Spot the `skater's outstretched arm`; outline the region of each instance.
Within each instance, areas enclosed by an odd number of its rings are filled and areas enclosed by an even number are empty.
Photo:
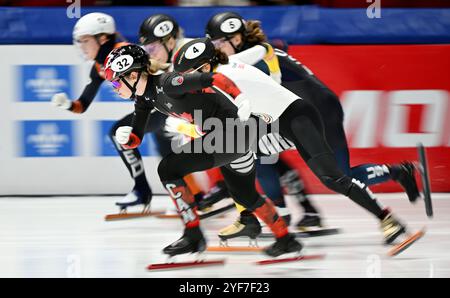
[[[119,143],[126,149],[132,149],[136,148],[141,144],[143,139],[146,132],[145,129],[150,118],[154,106],[143,98],[135,98],[135,110],[133,114],[132,122],[131,126],[127,126],[119,127],[116,133],[116,138]]]
[[[238,87],[234,83],[234,82],[224,75],[219,73],[201,73],[179,74],[174,72],[161,76],[161,84],[166,94],[176,97],[177,96],[196,91],[200,91],[206,88],[212,87],[216,87],[228,94],[233,98],[235,98],[241,93]]]
[[[91,68],[90,77],[90,82],[85,88],[80,96],[77,100],[73,101],[67,97],[67,94],[61,93],[55,94],[52,98],[52,103],[57,106],[66,109],[75,113],[83,113],[87,110],[94,99],[100,87],[104,80],[98,73],[95,65]]]
[[[98,73],[98,72],[94,64],[91,70],[90,75],[90,83],[86,86],[78,100],[74,101],[70,110],[75,113],[82,113],[87,110],[94,99],[100,87],[104,80]]]
[[[264,43],[260,45],[256,45],[250,48],[240,52],[231,56],[230,55],[230,59],[236,59],[242,62],[250,65],[254,65],[263,60],[267,53],[267,45],[266,47]]]

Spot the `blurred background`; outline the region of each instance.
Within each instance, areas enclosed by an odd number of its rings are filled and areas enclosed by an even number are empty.
[[[308,67],[340,97],[346,114],[345,123],[351,149],[352,164],[367,162],[391,163],[417,159],[415,146],[419,141],[427,145],[433,192],[449,192],[450,154],[450,1],[438,0],[421,1],[417,0],[311,0],[299,1],[277,0],[254,1],[244,0],[154,0],[150,1],[124,0],[84,0],[80,1],[36,0],[0,0],[0,74],[2,90],[0,110],[0,196],[23,195],[62,195],[125,194],[133,185],[107,134],[114,122],[133,110],[133,104],[117,98],[105,83],[89,111],[81,115],[61,111],[50,105],[52,94],[64,92],[76,100],[88,81],[91,64],[83,60],[72,44],[72,29],[79,16],[92,12],[104,12],[114,17],[118,31],[129,41],[136,42],[140,23],[147,17],[156,13],[165,13],[174,17],[183,29],[187,37],[203,37],[207,20],[216,13],[231,10],[239,13],[248,20],[260,20],[264,30],[273,43],[287,48],[289,53]],[[156,173],[158,158],[152,136],[147,136],[141,150],[146,164],[147,175],[156,193],[163,191]],[[280,157],[296,166],[306,179],[309,191],[313,193],[326,192],[295,153],[287,152]],[[400,191],[392,182],[373,188],[381,192]]]

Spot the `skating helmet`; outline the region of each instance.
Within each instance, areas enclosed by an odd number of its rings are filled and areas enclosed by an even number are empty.
[[[116,49],[110,52],[104,63],[105,75],[106,80],[111,81],[121,78],[133,71],[141,71],[147,69],[150,63],[148,54],[140,46],[134,45],[126,45]]]
[[[176,37],[179,30],[179,26],[175,19],[170,16],[163,14],[157,14],[151,16],[144,20],[140,27],[139,32],[139,40],[142,45],[145,45],[157,41],[163,41],[171,37]]]
[[[182,46],[174,56],[174,70],[178,72],[184,72],[191,69],[196,69],[206,63],[214,62],[215,56],[215,48],[213,44],[209,38],[199,38],[191,41]]]
[[[115,22],[113,18],[109,15],[102,13],[97,12],[93,13],[89,13],[78,20],[74,27],[73,32],[73,37],[74,41],[78,40],[81,36],[86,35],[90,35],[95,36],[99,34],[114,34],[116,31]]]
[[[211,17],[207,24],[205,32],[207,37],[211,38],[213,40],[223,38],[229,38],[238,33],[244,33],[246,29],[245,26],[245,20],[239,14],[232,12],[224,12],[215,15]]]

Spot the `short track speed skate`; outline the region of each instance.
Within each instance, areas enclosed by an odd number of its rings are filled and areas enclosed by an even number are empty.
[[[392,257],[396,256],[404,251],[420,239],[425,235],[425,229],[423,229],[413,234],[408,233],[407,231],[406,234],[407,238],[400,243],[396,245],[388,252],[388,256]]]
[[[295,262],[309,260],[318,260],[324,258],[324,255],[300,255],[303,248],[302,244],[296,240],[294,234],[288,234],[283,237],[276,239],[276,242],[271,245],[262,251],[267,255],[274,258],[261,261],[254,263],[257,265],[270,265],[284,263]],[[282,255],[289,254],[294,252],[295,256],[289,257],[277,258]]]
[[[165,270],[187,268],[202,266],[224,265],[225,261],[224,259],[214,260],[202,260],[199,255],[204,252],[206,248],[206,241],[200,229],[198,228],[193,228],[191,229],[186,229],[182,237],[170,245],[164,248],[163,251],[164,254],[168,255],[169,259],[167,263],[156,264],[152,264],[147,267],[148,270]],[[188,262],[175,262],[173,257],[183,254],[197,254],[196,260]]]
[[[431,194],[431,189],[430,178],[429,174],[427,157],[425,147],[420,142],[417,147],[419,159],[419,163],[417,167],[421,177],[423,190],[423,196],[425,204],[426,213],[429,218],[433,218],[433,210]]]
[[[150,209],[150,205],[152,197],[152,194],[141,195],[137,190],[134,190],[128,194],[120,201],[115,204],[120,208],[119,214],[111,214],[105,216],[105,221],[109,221],[129,219],[139,218],[158,215],[162,214],[162,212],[152,212]],[[126,210],[130,207],[138,206],[140,205],[144,206],[141,212],[135,212],[131,213]]]
[[[220,243],[219,247],[211,247],[207,250],[211,252],[230,252],[234,251],[243,252],[261,252],[261,250],[258,246],[257,242],[257,238],[261,232],[261,226],[257,218],[251,213],[247,214],[243,214],[232,224],[226,227],[219,232],[218,236],[220,239]],[[249,237],[249,246],[229,246],[228,240],[237,238],[242,237]]]
[[[426,234],[424,229],[415,233],[410,233],[405,226],[401,223],[390,213],[381,221],[381,228],[383,232],[385,240],[385,244],[389,245],[393,245],[393,248],[388,252],[388,256],[395,256],[399,254],[404,251],[421,238]],[[400,243],[396,244],[401,238],[403,238]]]

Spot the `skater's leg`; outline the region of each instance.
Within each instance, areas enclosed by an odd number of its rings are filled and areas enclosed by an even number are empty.
[[[220,168],[213,168],[215,169],[210,169],[206,171],[206,175],[207,174],[209,178],[210,188],[212,188],[218,184],[219,182],[223,182],[224,179],[222,174]]]
[[[309,104],[302,100],[298,100],[289,107],[282,116],[280,120],[280,129],[282,134],[284,134],[294,142],[299,152],[311,169],[324,185],[336,192],[346,195],[353,201],[380,219],[384,218],[385,213],[368,188],[363,184],[358,181],[347,176],[339,169],[335,158],[324,137],[322,121],[316,110]]]
[[[192,194],[195,196],[201,193],[202,192],[199,185],[197,183],[193,174],[189,174],[184,177],[184,180],[186,184],[187,184]]]
[[[281,184],[284,188],[287,194],[295,197],[299,203],[303,208],[305,213],[310,214],[319,214],[318,210],[309,199],[305,189],[304,183],[296,169],[292,168],[286,163],[282,159],[276,164],[280,177]]]
[[[203,251],[206,246],[206,242],[200,229],[200,222],[194,196],[183,179],[188,174],[201,171],[218,166],[224,165],[238,158],[241,154],[226,153],[220,154],[208,154],[204,152],[196,153],[193,149],[203,144],[203,138],[199,138],[183,146],[181,152],[177,154],[172,153],[163,158],[158,167],[158,173],[161,181],[172,199],[185,226],[183,236],[176,242],[168,246],[163,250],[165,254],[172,255],[182,254],[190,252]]]
[[[386,242],[390,243],[405,231],[405,227],[397,221],[387,209],[383,210],[367,186],[355,179],[347,176],[339,169],[335,158],[328,146],[323,136],[322,129],[321,120],[317,112],[308,104],[302,101],[298,101],[291,105],[288,109],[282,116],[282,121],[280,121],[280,129],[282,133],[286,133],[286,137],[290,138],[296,144],[298,150],[307,163],[310,168],[326,187],[334,191],[346,195],[353,201],[380,219]]]
[[[322,227],[322,222],[321,217],[317,208],[308,197],[305,188],[304,184],[297,170],[292,168],[286,163],[282,159],[281,158],[277,164],[277,167],[281,177],[280,180],[287,194],[293,196],[301,207],[305,210],[302,218],[298,222],[296,225],[297,229],[304,231],[320,228]]]
[[[221,200],[230,197],[229,193],[227,188],[222,174],[220,168],[214,168],[205,171],[209,178],[209,191],[204,195],[202,199],[199,203],[202,208],[206,208],[210,207]]]
[[[385,182],[391,179],[389,169],[386,165],[370,164],[362,164],[354,167],[350,167],[350,159],[348,146],[342,122],[337,122],[332,128],[328,128],[331,132],[326,133],[327,140],[334,153],[335,157],[340,169],[348,176],[353,178],[367,185],[372,185]],[[332,133],[333,137],[329,137]]]
[[[343,123],[343,111],[338,99],[332,100],[329,99],[323,100],[324,104],[329,106],[328,108],[322,107],[326,111],[328,111],[327,115],[333,115],[335,116],[322,118],[324,121],[324,130],[327,142],[332,149],[339,167],[344,174],[357,180],[367,185],[371,185],[381,183],[391,179],[387,165],[369,164],[362,164],[355,167],[350,167],[350,159],[349,150]]]
[[[350,159],[348,145],[343,125],[343,112],[338,100],[326,100],[332,108],[326,115],[337,115],[332,117],[327,116],[324,118],[326,140],[334,152],[336,159],[341,170],[347,175],[369,186],[382,183],[391,180],[395,181],[400,184],[407,194],[410,201],[413,202],[420,196],[415,177],[415,168],[412,163],[406,162],[394,165],[382,164],[362,164],[354,167],[350,167]]]
[[[145,173],[144,164],[140,153],[138,149],[125,149],[115,140],[115,133],[118,127],[123,126],[131,126],[132,113],[115,123],[111,129],[109,135],[119,155],[126,166],[131,176],[134,180],[135,184],[132,192],[119,203],[119,205],[124,204],[123,206],[143,203],[147,204],[150,202],[152,195],[151,189],[147,180]]]
[[[264,221],[278,239],[288,234],[287,226],[283,219],[277,215],[275,207],[270,199],[263,198],[260,194],[258,194],[254,185],[256,173],[254,166],[249,172],[237,176],[236,173],[231,167],[227,166],[221,168],[226,183],[230,193],[236,201],[250,211],[253,211],[257,217]]]
[[[232,148],[227,147],[227,141],[234,140],[235,136],[234,128],[230,129],[225,127],[221,134],[223,139],[223,148],[230,149],[222,153],[218,152],[207,153],[204,149],[204,145],[209,143],[210,136],[208,134],[194,140],[184,145],[180,148],[178,153],[172,153],[162,159],[158,167],[158,171],[159,177],[173,199],[175,194],[170,190],[176,187],[181,188],[186,188],[186,184],[182,179],[187,175],[192,173],[206,170],[211,168],[224,166],[232,162],[245,155],[256,136],[255,133],[247,134],[247,140],[243,142],[234,142]],[[196,225],[196,213],[192,206],[193,196],[190,191],[179,191],[180,194],[184,194],[181,198],[177,198],[185,201],[185,207],[189,209],[189,215],[195,214],[195,216],[188,216],[185,225],[188,225],[190,221],[195,222],[191,225]],[[242,165],[238,165],[237,172],[245,170]],[[219,135],[217,131],[215,136]],[[253,160],[251,164],[253,167]],[[184,210],[178,210],[181,212]],[[177,202],[175,205],[178,206]]]
[[[279,182],[280,181],[280,177],[276,167],[274,164],[262,164],[259,158],[256,162],[256,175],[259,182],[265,194],[273,201],[276,206],[282,207],[286,206],[284,199],[283,192],[282,188]]]
[[[293,251],[299,251],[302,247],[294,238],[289,235],[286,224],[278,215],[271,201],[263,199],[257,192],[255,186],[255,171],[253,154],[231,153],[205,153],[202,149],[201,153],[187,153],[195,152],[194,148],[202,148],[203,140],[209,136],[205,135],[201,138],[196,139],[182,147],[179,154],[171,154],[163,159],[158,168],[158,173],[162,182],[175,202],[178,208],[181,204],[185,210],[178,210],[185,214],[182,218],[186,227],[184,236],[177,242],[165,249],[165,253],[173,255],[191,250],[198,250],[198,246],[192,247],[191,243],[204,243],[204,237],[194,238],[201,234],[195,208],[191,203],[193,199],[184,182],[181,178],[190,173],[204,170],[215,167],[222,167],[222,172],[228,188],[234,199],[261,218],[272,230],[277,239],[275,247],[265,252],[273,256]],[[246,142],[232,142],[236,148],[232,152],[241,152],[249,149],[250,145],[254,143],[256,135],[253,131],[253,136],[249,136]],[[235,140],[234,128],[232,132],[225,130],[223,135],[225,147],[228,140]]]
[[[261,163],[260,158],[256,162],[256,171],[258,180],[263,190],[267,197],[269,197],[277,208],[279,215],[282,216],[288,225],[290,224],[290,213],[286,205],[282,187],[279,174],[277,169],[277,165],[280,161],[275,164],[267,164]]]

